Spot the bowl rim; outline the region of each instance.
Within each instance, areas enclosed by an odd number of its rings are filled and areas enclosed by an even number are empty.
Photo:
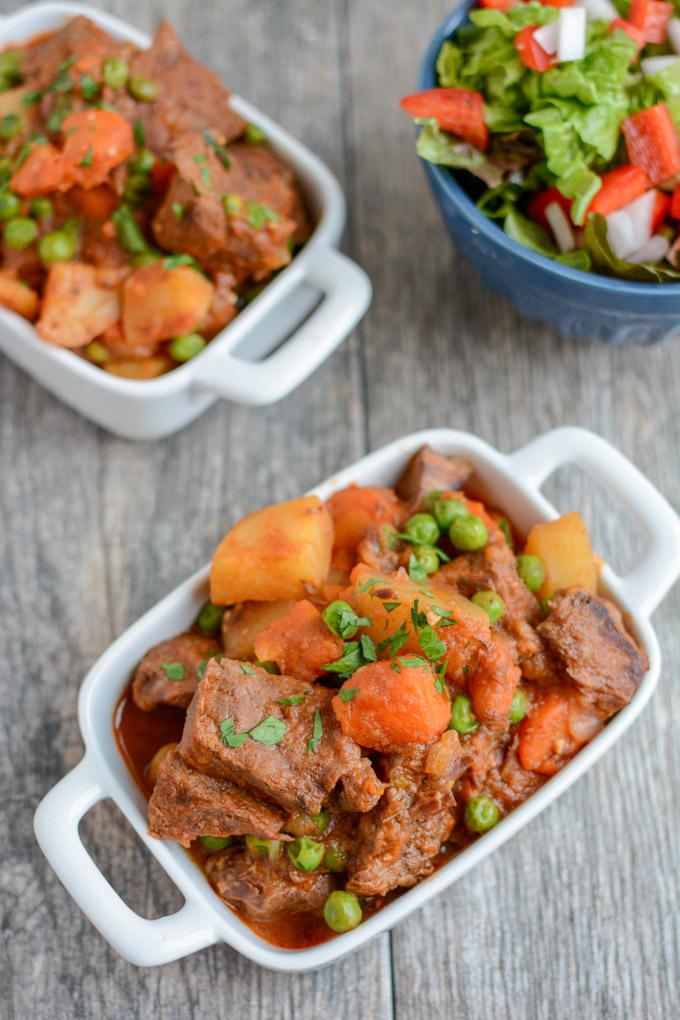
[[[501,228],[477,209],[475,204],[457,180],[454,169],[423,161],[427,171],[461,212],[472,224],[476,230],[491,241],[531,266],[538,268],[562,280],[582,286],[589,286],[597,290],[633,297],[648,297],[653,293],[665,296],[666,300],[676,299],[680,294],[680,282],[663,284],[622,281],[618,279],[565,266],[520,244],[507,236]],[[437,28],[428,45],[420,65],[418,77],[418,88],[422,90],[437,86],[435,64],[440,48],[464,22],[470,9],[474,6],[476,0],[463,0],[460,4],[444,18]]]

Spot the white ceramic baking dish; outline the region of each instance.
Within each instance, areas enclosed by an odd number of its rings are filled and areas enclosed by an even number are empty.
[[[117,435],[132,439],[157,439],[177,431],[205,411],[218,397],[253,405],[273,404],[303,382],[350,333],[370,303],[371,286],[367,276],[356,264],[335,250],[345,223],[345,204],[342,190],[330,170],[302,144],[242,98],[233,95],[232,106],[243,118],[262,127],[277,153],[295,170],[315,225],[312,236],[290,264],[196,358],[161,377],[147,381],[131,381],[106,373],[69,351],[43,342],[28,321],[0,307],[0,349],[56,396],[88,418]],[[0,48],[26,41],[34,35],[59,28],[75,15],[84,14],[116,38],[147,48],[150,37],[124,22],[93,7],[77,3],[48,2],[28,5],[8,16],[0,16]]]
[[[258,937],[221,902],[191,858],[176,844],[158,841],[147,834],[145,801],[117,749],[113,731],[113,711],[133,669],[149,647],[186,628],[207,596],[208,568],[203,568],[149,611],[107,650],[89,672],[79,695],[79,720],[86,748],[84,759],[46,795],[35,815],[35,831],[42,850],[78,905],[122,956],[141,966],[168,962],[222,940],[261,965],[277,970],[302,971],[335,961],[399,922],[490,854],[568,788],[627,730],[652,694],[660,673],[660,651],[649,617],[680,573],[680,521],[668,503],[631,463],[603,439],[582,429],[562,428],[548,433],[506,456],[470,434],[445,429],[416,432],[373,453],[312,490],[324,498],[349,483],[393,485],[411,454],[425,442],[442,452],[462,454],[475,463],[474,487],[507,512],[520,531],[526,532],[533,523],[557,517],[556,510],[540,493],[540,485],[562,464],[576,464],[596,478],[631,513],[646,534],[647,548],[640,562],[623,578],[604,566],[601,589],[618,604],[649,657],[649,669],[633,699],[588,746],[526,802],[448,864],[350,932],[313,948],[298,951],[275,948]],[[95,865],[80,840],[78,829],[81,818],[95,803],[111,797],[185,897],[185,905],[174,915],[155,920],[143,919],[126,906]]]

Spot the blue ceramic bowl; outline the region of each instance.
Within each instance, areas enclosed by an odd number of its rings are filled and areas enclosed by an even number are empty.
[[[507,298],[525,318],[551,325],[564,337],[578,337],[610,344],[654,344],[680,335],[680,284],[649,284],[624,282],[569,268],[533,252],[507,237],[498,225],[481,214],[457,180],[454,171],[422,161],[432,191],[441,211],[446,228],[459,250],[467,257],[490,288]],[[443,21],[431,41],[421,67],[419,89],[437,86],[435,63],[441,46],[466,19],[472,0],[467,0]]]

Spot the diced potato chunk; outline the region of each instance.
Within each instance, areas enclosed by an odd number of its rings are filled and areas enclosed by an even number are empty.
[[[206,317],[210,306],[214,290],[213,284],[197,271],[187,266],[166,269],[161,262],[136,269],[124,283],[122,294],[122,327],[127,342],[132,346],[157,342],[195,331]]]
[[[540,557],[545,570],[545,582],[539,593],[540,598],[550,597],[558,590],[577,585],[583,588],[591,594],[595,594],[597,587],[597,574],[596,563],[585,522],[579,513],[575,512],[564,515],[557,520],[535,525],[530,531],[524,553]]]
[[[117,290],[101,286],[97,281],[97,270],[92,266],[73,262],[55,263],[50,267],[44,292],[40,318],[36,324],[36,330],[44,340],[68,348],[81,348],[102,333],[120,317],[120,304]]]
[[[225,535],[214,554],[211,569],[211,601],[221,606],[246,600],[267,601],[305,598],[309,588],[321,589],[329,570],[333,537],[332,523],[327,507],[315,496],[307,496],[266,507],[248,515]]]
[[[5,307],[31,321],[35,319],[38,309],[38,296],[36,292],[6,272],[0,271],[0,305]]]

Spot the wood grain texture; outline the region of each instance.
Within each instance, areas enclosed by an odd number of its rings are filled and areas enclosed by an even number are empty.
[[[656,698],[627,737],[581,782],[502,850],[427,908],[347,961],[313,975],[291,977],[264,972],[221,945],[159,970],[139,970],[119,960],[75,907],[36,848],[31,815],[40,797],[82,755],[75,700],[82,675],[111,640],[206,558],[227,524],[255,505],[294,495],[362,453],[412,429],[438,424],[467,428],[506,450],[559,423],[581,424],[603,433],[624,451],[680,507],[679,347],[609,349],[561,340],[548,330],[522,322],[505,302],[489,294],[448,243],[413,152],[412,129],[394,99],[412,88],[424,45],[450,4],[439,0],[399,5],[348,0],[203,0],[203,4],[114,2],[108,8],[148,30],[165,13],[193,52],[327,159],[347,190],[350,213],[344,248],[364,265],[374,281],[375,302],[356,334],[299,392],[271,409],[251,410],[221,403],[180,435],[155,445],[130,444],[105,435],[50,396],[5,360],[0,366],[0,669],[4,706],[0,742],[2,800],[0,1016],[38,1020],[77,1018],[339,1018],[529,1020],[664,1020],[678,1015],[680,956],[680,745],[677,739],[680,592],[673,593],[655,616],[666,665]],[[102,804],[83,823],[85,840],[124,898],[145,916],[159,916],[178,907],[179,897],[111,807]],[[585,508],[601,550],[619,567],[631,563],[641,543],[608,500],[575,472],[562,471],[547,487],[562,509]]]

